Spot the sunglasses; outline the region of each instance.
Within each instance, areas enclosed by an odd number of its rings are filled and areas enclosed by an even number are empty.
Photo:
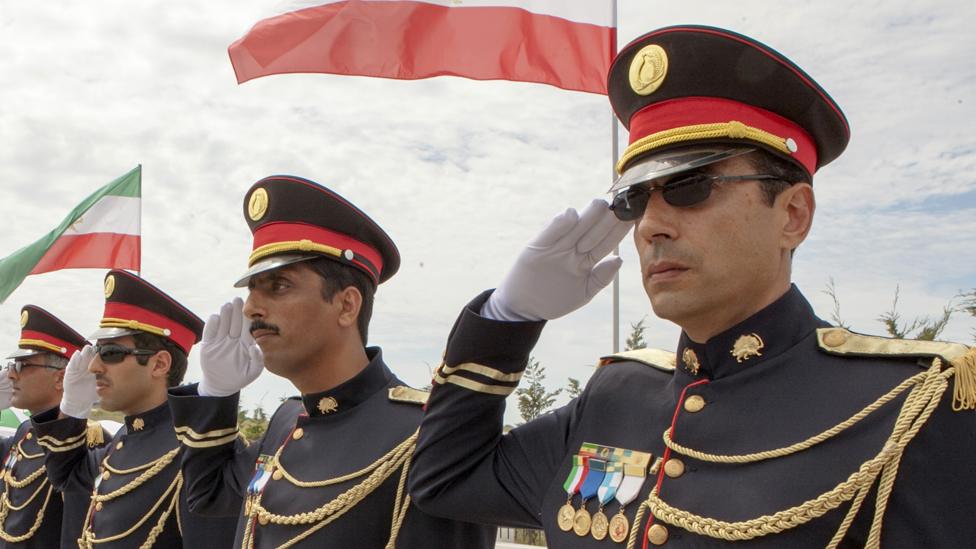
[[[663,198],[669,205],[677,207],[690,207],[703,202],[709,198],[714,183],[761,180],[779,180],[781,177],[765,174],[757,174],[730,176],[711,175],[699,172],[691,172],[674,177],[662,185],[653,185],[649,183],[636,184],[620,191],[613,198],[610,208],[620,221],[633,221],[642,217],[653,191],[660,190]]]
[[[130,348],[115,344],[107,344],[105,345],[95,345],[94,349],[103,363],[110,364],[116,364],[121,362],[129,355],[133,355],[137,357],[148,357],[154,355],[160,351],[154,350]]]
[[[26,367],[32,367],[52,369],[59,370],[63,368],[44,364],[39,364],[27,362],[11,361],[6,364],[5,369],[15,371],[18,375]]]

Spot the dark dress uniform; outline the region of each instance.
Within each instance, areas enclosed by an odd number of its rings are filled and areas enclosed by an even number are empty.
[[[31,421],[21,422],[15,434],[0,441],[0,455],[4,461],[0,481],[4,487],[0,502],[0,548],[32,548],[75,547],[89,503],[88,493],[66,499],[60,490],[53,486],[47,477],[43,449],[38,445],[37,434],[33,431]],[[25,305],[21,311],[21,337],[17,351],[7,358],[25,358],[49,353],[67,359],[85,343],[85,338],[47,311],[34,305]],[[88,424],[86,441],[90,447],[102,446],[108,437],[106,432],[95,421]]]
[[[77,497],[85,498],[94,493],[96,500],[87,510],[86,525],[99,541],[98,547],[113,548],[149,546],[156,547],[217,548],[229,546],[234,526],[233,521],[206,519],[188,511],[179,468],[180,447],[173,429],[172,415],[167,403],[141,414],[125,417],[125,424],[104,448],[92,450],[72,442],[85,435],[86,420],[69,417],[57,419],[58,409],[33,417],[35,431],[47,452],[46,463],[49,477],[54,485],[64,492],[67,500]],[[86,547],[82,537],[77,546]]]
[[[855,334],[820,321],[796,287],[749,319],[699,345],[682,336],[678,349],[678,367],[610,357],[595,373],[581,396],[566,406],[502,435],[504,396],[522,370],[544,323],[494,321],[478,316],[487,294],[470,303],[455,325],[428,404],[411,473],[411,492],[420,508],[445,517],[545,529],[550,548],[612,547],[613,521],[600,542],[589,527],[601,506],[596,495],[583,502],[579,492],[567,494],[575,458],[606,447],[604,470],[624,450],[651,455],[638,497],[622,511],[631,534],[636,548],[646,543],[679,547],[825,547],[832,540],[856,499],[862,502],[851,526],[839,538],[839,547],[864,547],[875,515],[879,480],[894,480],[893,489],[881,492],[886,502],[879,532],[884,547],[971,547],[976,533],[971,515],[976,494],[976,415],[971,411],[953,412],[953,388],[940,383],[953,368],[973,368],[973,351],[961,345],[886,339]],[[601,509],[606,517],[614,517],[622,506],[613,499]],[[568,500],[573,512],[560,528],[559,513]],[[891,398],[874,409],[868,407],[887,394]],[[784,449],[775,455],[752,455]]]
[[[370,364],[352,379],[327,392],[288,399],[274,413],[264,437],[245,446],[237,436],[238,396],[200,397],[192,385],[170,390],[170,400],[178,433],[186,446],[183,467],[190,507],[201,514],[240,517],[234,547],[280,547],[289,542],[306,547],[376,549],[387,547],[412,548],[474,549],[494,546],[495,528],[435,518],[416,509],[407,496],[405,480],[426,393],[405,386],[384,364],[379,347],[367,348]]]

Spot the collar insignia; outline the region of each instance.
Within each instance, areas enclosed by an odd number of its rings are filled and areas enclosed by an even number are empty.
[[[731,351],[731,354],[739,364],[751,358],[757,356],[762,356],[761,350],[764,348],[764,343],[758,334],[753,333],[740,336],[735,342]]]

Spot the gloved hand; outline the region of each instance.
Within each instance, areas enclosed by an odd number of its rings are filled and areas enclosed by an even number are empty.
[[[250,322],[244,318],[242,298],[236,298],[231,302],[224,304],[218,314],[211,315],[205,325],[200,348],[201,357],[202,379],[198,387],[198,393],[202,396],[228,396],[238,392],[257,378],[264,368],[263,355],[250,333]]]
[[[603,199],[595,199],[579,214],[572,208],[554,218],[552,222],[528,244],[502,282],[482,308],[481,315],[497,320],[518,321],[551,320],[567,314],[585,305],[602,289],[612,281],[623,261],[617,256],[606,258],[634,224],[619,221]]]
[[[87,418],[93,405],[98,401],[95,375],[89,372],[89,366],[95,356],[95,349],[89,344],[73,354],[66,367],[63,383],[64,388],[60,408],[63,414],[80,419]]]
[[[0,411],[9,408],[11,402],[13,389],[12,386],[12,382],[7,375],[7,371],[3,371],[0,375]]]

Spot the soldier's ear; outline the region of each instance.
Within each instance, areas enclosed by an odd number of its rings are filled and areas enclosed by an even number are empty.
[[[337,293],[333,299],[333,304],[339,306],[339,314],[336,320],[342,328],[358,327],[357,321],[362,305],[363,297],[359,289],[354,286],[348,286]]]
[[[172,356],[167,350],[161,350],[154,355],[152,357],[149,365],[151,369],[151,376],[155,378],[161,378],[166,379],[172,365]]]
[[[795,183],[789,187],[777,196],[774,206],[782,211],[781,242],[782,249],[794,250],[805,240],[812,227],[813,218],[816,207],[814,194],[811,185],[804,183]]]
[[[64,378],[65,371],[63,368],[54,371],[55,390],[63,392],[64,388],[63,382]]]

